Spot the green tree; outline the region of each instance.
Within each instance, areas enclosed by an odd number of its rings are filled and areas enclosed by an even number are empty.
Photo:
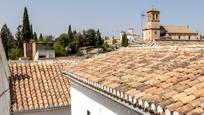
[[[69,25],[68,30],[67,37],[65,39],[65,45],[66,47],[70,45],[70,44],[73,40],[74,35],[73,34],[71,25]]]
[[[107,43],[103,43],[101,47],[103,50],[103,52],[106,52],[111,51],[110,47]]]
[[[31,38],[29,39],[34,40],[33,35],[34,35],[33,32],[33,28],[31,23],[30,28]]]
[[[37,33],[35,31],[33,35],[33,40],[36,41],[38,41]]]
[[[10,33],[10,29],[6,26],[8,25],[4,24],[1,30],[0,37],[2,40],[3,45],[6,52],[5,52],[8,60],[8,51],[15,46],[15,41],[13,37],[11,31]]]
[[[17,48],[19,48],[23,49],[23,40],[22,29],[22,25],[20,25],[17,27],[17,31],[15,35],[17,42],[16,46],[17,44]]]
[[[43,41],[44,43],[44,37],[43,39],[42,32],[39,37],[38,41],[42,43]]]
[[[67,34],[64,33],[62,34],[57,38],[55,39],[55,43],[62,45],[65,47],[68,45],[65,43],[67,39]]]
[[[19,59],[17,58],[22,56],[22,50],[19,48],[13,48],[8,51],[8,55],[9,59],[14,60]]]
[[[50,35],[46,35],[48,36],[44,36],[44,40],[46,43],[50,43],[54,42],[54,36]]]
[[[56,44],[54,48],[56,57],[63,56],[65,56],[65,50],[64,46],[63,46],[59,44],[57,46]]]
[[[78,56],[82,56],[83,54],[80,48],[78,48],[77,51],[76,55]]]
[[[104,42],[104,41],[101,36],[101,34],[99,30],[97,30],[96,35],[96,41],[97,39],[96,43],[96,47],[101,47]]]
[[[31,39],[31,34],[32,36],[31,32],[29,18],[28,12],[26,6],[24,9],[23,22],[23,26],[22,30],[23,38],[24,42],[28,43]]]
[[[128,39],[126,33],[124,33],[122,37],[122,45],[123,47],[127,47],[129,44],[128,43]]]
[[[94,29],[88,29],[86,32],[86,36],[87,38],[85,39],[88,39],[88,42],[90,46],[96,46],[96,40],[97,42],[96,37],[96,33]]]

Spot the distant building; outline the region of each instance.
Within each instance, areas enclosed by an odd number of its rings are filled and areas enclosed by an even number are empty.
[[[111,46],[115,44],[120,44],[120,42],[121,40],[114,37],[110,37],[106,39],[105,38],[104,43],[105,43]]]
[[[35,43],[24,43],[24,58],[32,59],[33,60],[46,59],[55,58],[54,44],[52,43],[37,43],[33,42]]]
[[[196,40],[200,39],[198,33],[190,29],[189,26],[165,26],[160,24],[160,11],[154,8],[147,12],[147,25],[145,29],[143,29],[143,35],[145,41],[150,41],[159,40],[163,39],[163,40],[167,39],[168,40]]]
[[[140,36],[134,32],[134,28],[128,28],[128,31],[127,32],[123,31],[120,33],[120,40],[122,40],[122,35],[123,37],[124,33],[127,35],[128,41],[130,43],[132,43],[138,40],[139,38],[140,40]]]

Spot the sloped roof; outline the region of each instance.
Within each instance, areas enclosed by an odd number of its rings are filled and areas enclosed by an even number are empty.
[[[166,112],[167,115],[171,115],[173,112],[176,113],[200,114],[204,112],[203,104],[204,100],[204,51],[200,49],[192,48],[184,48],[170,47],[166,48],[161,46],[161,49],[153,48],[136,48],[112,52],[87,60],[80,64],[76,66],[71,67],[67,67],[63,72],[71,78],[88,85],[102,92],[119,99],[119,101],[128,102],[133,108],[137,107],[146,111],[150,111],[156,114]]]
[[[11,111],[15,113],[28,111],[35,110],[49,109],[58,107],[62,107],[69,106],[70,104],[70,81],[62,77],[61,69],[65,66],[69,65],[70,63],[63,61],[42,61],[34,62],[36,61],[22,62],[17,61],[15,62],[11,62],[10,65],[10,69],[12,73],[10,80],[11,104],[12,102]]]
[[[167,33],[173,34],[171,33],[175,34],[173,33],[178,34],[197,34],[199,33],[195,32],[186,26],[174,26],[169,25],[165,26],[161,26],[166,30]]]
[[[149,10],[148,9],[147,13],[152,12],[161,12],[155,8],[153,8]]]

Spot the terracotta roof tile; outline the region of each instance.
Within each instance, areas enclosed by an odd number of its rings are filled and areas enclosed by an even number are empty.
[[[82,63],[71,68],[67,67],[64,72],[72,77],[71,74],[84,78],[117,90],[136,98],[141,99],[150,103],[155,103],[159,105],[163,108],[166,108],[172,111],[178,111],[179,113],[192,112],[204,112],[203,108],[200,108],[203,102],[202,97],[204,97],[204,59],[204,52],[201,50],[196,50],[190,47],[186,47],[186,49],[180,48],[171,49],[165,48],[158,49],[154,48],[130,48],[127,50],[123,50],[111,52],[104,55],[98,56],[87,60]]]
[[[10,69],[12,74],[10,78],[11,103],[11,111],[15,113],[15,112],[19,112],[37,109],[46,109],[54,107],[66,106],[70,105],[70,85],[69,80],[66,79],[62,77],[61,69],[65,66],[71,64],[67,62],[55,61],[50,61],[34,62],[30,61],[32,62],[11,62],[10,65]]]

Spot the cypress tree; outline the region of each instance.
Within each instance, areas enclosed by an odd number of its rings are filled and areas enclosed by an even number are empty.
[[[33,37],[33,28],[31,23],[30,28],[31,39],[34,40]]]
[[[33,35],[33,40],[36,41],[38,40],[37,33],[35,31]]]
[[[71,39],[73,38],[73,34],[72,30],[71,25],[69,25],[68,32],[68,38]]]
[[[101,36],[101,34],[99,30],[99,28],[96,33],[96,47],[101,47],[104,42]]]
[[[39,42],[44,42],[44,40],[41,32],[39,39]]]
[[[27,9],[25,6],[24,10],[23,21],[23,25],[22,32],[23,36],[22,36],[25,43],[26,41],[28,43],[30,41],[31,37],[31,32],[29,18]]]
[[[23,44],[22,31],[22,25],[20,25],[17,27],[17,31],[15,35],[17,42],[17,47],[23,49]]]
[[[70,44],[73,40],[73,36],[74,38],[72,30],[71,25],[69,25],[68,30],[67,36],[65,40],[65,47],[69,45],[70,45]]]
[[[123,47],[127,47],[128,45],[128,39],[126,33],[124,33],[124,35],[122,37],[122,45]]]

